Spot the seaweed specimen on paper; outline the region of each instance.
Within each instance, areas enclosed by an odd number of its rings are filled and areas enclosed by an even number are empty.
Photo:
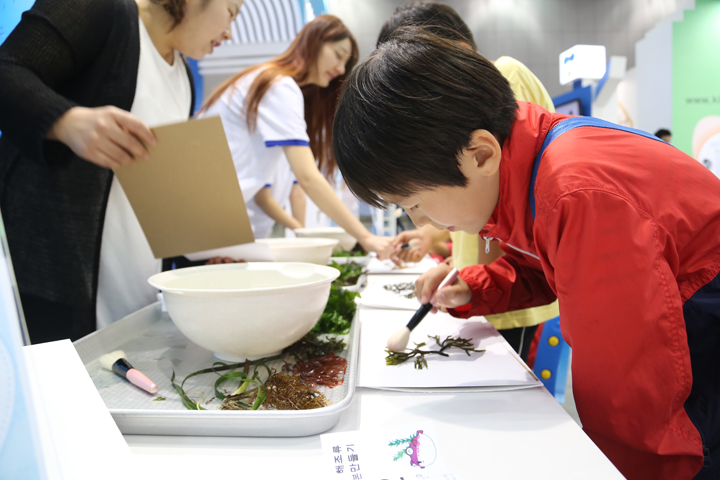
[[[416,297],[414,292],[415,288],[415,284],[411,282],[405,282],[407,283],[390,284],[382,286],[385,290],[396,294],[405,298],[411,299]]]
[[[415,348],[411,349],[407,349],[403,352],[393,352],[386,349],[387,356],[386,359],[386,365],[398,365],[414,358],[414,365],[415,369],[429,368],[425,357],[429,355],[437,355],[449,357],[449,354],[445,351],[451,348],[456,348],[464,351],[469,357],[471,352],[482,353],[486,350],[479,350],[475,349],[472,339],[466,339],[459,337],[455,337],[447,336],[442,342],[438,336],[430,336],[429,334],[428,338],[435,340],[439,348],[438,350],[423,350],[422,348],[427,346],[425,342],[415,344]]]

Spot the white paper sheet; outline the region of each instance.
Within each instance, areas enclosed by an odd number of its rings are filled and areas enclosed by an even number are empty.
[[[368,307],[392,309],[399,309],[415,311],[421,306],[415,297],[408,298],[403,294],[412,292],[412,290],[404,291],[400,294],[388,290],[383,287],[390,285],[394,285],[409,284],[408,287],[413,286],[415,281],[420,276],[416,275],[368,275],[367,285],[361,293],[361,297],[356,301],[360,305]]]
[[[438,336],[442,340],[449,336],[473,339],[477,350],[487,349],[485,353],[472,353],[468,356],[464,351],[454,348],[447,351],[449,357],[434,355],[425,356],[429,367],[421,370],[415,369],[412,359],[400,365],[388,366],[385,361],[387,355],[385,351],[387,339],[394,333],[406,325],[411,317],[410,313],[397,310],[361,309],[359,317],[361,321],[360,353],[358,371],[358,386],[374,388],[392,387],[399,388],[433,389],[440,387],[476,387],[540,385],[540,383],[525,364],[512,352],[510,347],[490,323],[483,319],[464,320],[454,318],[444,313],[430,314],[412,331],[408,347],[414,348],[414,343],[426,342],[424,349],[437,350],[437,345],[427,335]]]
[[[398,266],[389,260],[378,260],[377,258],[373,258],[369,261],[367,269],[368,274],[421,274],[438,265],[436,261],[432,259],[428,254],[420,262],[414,263],[407,263],[402,266]]]
[[[132,455],[127,444],[112,418],[71,342],[65,340],[25,347],[24,351],[33,393],[33,402],[39,418],[38,423],[41,441],[46,458],[50,465],[49,478],[81,480],[111,479],[124,480],[138,477],[135,471]]]

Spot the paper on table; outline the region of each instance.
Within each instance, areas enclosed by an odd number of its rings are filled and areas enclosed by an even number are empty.
[[[189,253],[254,242],[253,234],[220,117],[213,117],[153,128],[158,145],[148,148],[151,157],[114,170],[135,213],[156,258],[166,258]]]
[[[466,320],[456,319],[445,313],[430,314],[413,330],[408,347],[414,348],[414,343],[426,342],[426,349],[436,349],[435,342],[427,336],[439,336],[441,340],[448,336],[459,336],[473,339],[477,350],[486,349],[485,353],[473,353],[469,356],[458,348],[449,350],[450,357],[435,355],[427,356],[428,368],[420,370],[414,368],[412,359],[400,365],[390,366],[385,364],[387,338],[406,325],[410,318],[410,313],[396,310],[360,309],[359,316],[361,321],[360,358],[358,370],[358,386],[376,388],[388,387],[426,389],[441,387],[483,387],[490,386],[541,385],[523,362],[510,351],[510,347],[490,323],[485,320]]]
[[[389,260],[379,260],[376,258],[372,258],[369,262],[367,268],[367,274],[422,274],[439,264],[428,255],[426,255],[420,262],[414,263],[407,263],[402,266],[398,266]]]
[[[357,302],[360,305],[368,307],[380,308],[399,309],[414,311],[421,306],[415,297],[407,298],[404,293],[409,293],[413,290],[404,291],[400,294],[393,291],[386,290],[384,286],[407,284],[408,287],[413,286],[415,281],[419,276],[417,275],[369,275],[367,284]]]
[[[38,413],[40,437],[46,456],[55,460],[54,470],[49,472],[51,478],[81,480],[93,480],[100,478],[124,480],[138,477],[132,466],[132,455],[122,435],[106,407],[70,340],[64,340],[24,347],[24,351],[33,392],[33,402]]]

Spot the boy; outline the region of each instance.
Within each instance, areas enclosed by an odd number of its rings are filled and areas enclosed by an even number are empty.
[[[431,244],[435,250],[446,247],[445,241],[452,238],[452,265],[459,269],[472,265],[489,264],[504,255],[498,241],[484,242],[481,250],[479,236],[460,231],[452,232],[437,230],[429,224],[420,229],[401,232],[394,240],[398,259],[404,261],[417,261],[425,255]],[[382,27],[378,41],[378,45],[393,38],[395,31],[402,26],[410,24],[421,25],[439,36],[450,33],[449,39],[478,51],[472,32],[457,12],[450,6],[430,0],[412,0],[398,7]],[[531,348],[531,343],[539,324],[559,316],[557,301],[547,305],[486,316],[487,320],[494,326],[516,352],[527,362]],[[508,81],[516,99],[537,104],[554,113],[552,99],[540,81],[524,64],[509,56],[502,56],[492,63]],[[401,251],[401,246],[416,238],[420,247]]]
[[[575,119],[515,100],[506,80],[485,57],[418,27],[402,27],[353,72],[347,82],[335,117],[333,142],[338,165],[351,191],[374,207],[390,201],[404,207],[418,227],[429,223],[437,228],[479,234],[488,241],[497,237],[513,251],[491,264],[463,268],[459,282],[436,293],[437,304],[459,318],[496,313],[545,304],[559,298],[564,337],[573,348],[574,396],[585,431],[627,478],[669,479],[720,478],[720,355],[716,355],[720,341],[720,180],[691,158],[653,136],[621,131],[609,123],[571,128]],[[416,295],[424,304],[450,268],[442,265],[417,280]],[[540,156],[546,138],[553,139]],[[461,313],[453,308],[469,304]]]

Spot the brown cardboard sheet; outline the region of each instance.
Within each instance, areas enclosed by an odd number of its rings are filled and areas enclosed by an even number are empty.
[[[195,252],[253,242],[254,238],[229,148],[220,118],[212,117],[153,128],[157,141],[156,146],[148,148],[150,155],[149,160],[138,160],[134,164],[114,169],[145,234],[155,257],[164,258]]]

